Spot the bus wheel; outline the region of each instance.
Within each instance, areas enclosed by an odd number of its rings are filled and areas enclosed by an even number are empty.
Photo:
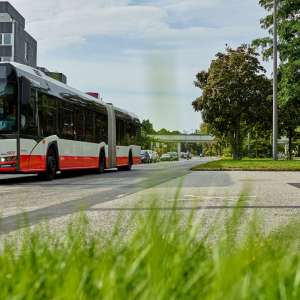
[[[121,171],[131,171],[133,163],[132,156],[132,154],[130,153],[128,161],[128,165],[126,166],[118,167],[118,170]]]
[[[99,163],[99,167],[98,170],[99,174],[100,174],[104,173],[105,167],[105,157],[104,159],[103,155],[100,155]]]
[[[45,172],[38,174],[41,179],[49,181],[54,179],[56,175],[57,169],[57,161],[55,151],[52,149],[50,149],[47,154],[47,168],[46,172]]]

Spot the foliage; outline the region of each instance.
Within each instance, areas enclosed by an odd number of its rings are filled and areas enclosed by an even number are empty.
[[[259,126],[259,124],[255,124],[248,132],[250,138],[246,138],[244,145],[244,154],[245,156],[258,158],[261,157],[271,157],[272,155],[272,146],[271,141],[272,129],[271,131],[272,125],[270,124],[269,128],[267,128]]]
[[[282,227],[267,235],[262,234],[259,224],[255,216],[245,218],[245,213],[242,207],[245,199],[241,197],[232,212],[220,222],[218,213],[210,228],[204,227],[194,213],[185,217],[175,208],[164,212],[156,210],[155,206],[146,213],[141,213],[130,218],[136,226],[124,238],[124,228],[117,226],[111,234],[99,232],[90,232],[87,225],[70,225],[66,238],[61,237],[61,231],[52,234],[46,229],[38,229],[15,240],[10,239],[3,245],[0,255],[0,299],[30,299],[34,300],[57,299],[105,299],[154,299],[158,300],[183,299],[245,299],[264,299],[268,300],[279,299],[300,299],[300,283],[299,224]]]
[[[284,160],[274,161],[270,159],[245,159],[238,161],[230,159],[222,159],[222,160],[207,162],[209,163],[202,164],[193,168],[194,171],[206,169],[219,170],[232,170],[236,169],[247,170],[261,170],[272,171],[270,170],[279,171],[300,171],[300,161],[290,161]]]
[[[279,124],[282,133],[287,135],[289,139],[289,155],[291,159],[292,145],[292,141],[296,136],[295,130],[300,123],[300,1],[290,0],[278,0],[278,13],[277,17],[278,23],[279,45],[279,51],[281,64],[279,70]],[[262,28],[268,30],[269,34],[273,36],[273,0],[260,0],[260,5],[266,9],[270,14],[261,20]],[[253,42],[254,45],[261,48],[263,54],[265,59],[272,57],[273,46],[271,37],[265,37],[267,38],[258,39]]]
[[[149,136],[149,135],[156,134],[156,132],[153,127],[153,124],[148,120],[143,120],[141,124],[141,132],[138,142],[137,140],[137,144],[141,146],[143,150],[144,149],[150,149],[153,141]]]
[[[153,125],[150,121],[151,120],[143,120],[141,125],[142,131],[143,134],[145,135],[149,135],[156,134],[156,131],[154,130]]]
[[[218,53],[215,60],[213,60],[208,71],[203,71],[197,74],[195,84],[195,86],[202,90],[202,95],[192,103],[196,111],[201,111],[204,122],[208,124],[210,131],[222,141],[227,140],[231,145],[234,159],[240,159],[242,154],[242,142],[247,130],[255,125],[270,127],[271,117],[271,106],[272,104],[270,96],[271,92],[271,83],[265,75],[265,71],[257,58],[258,54],[250,47],[243,45],[235,49],[227,48],[225,53]]]
[[[203,121],[200,125],[198,130],[196,130],[195,134],[206,135],[210,135],[211,133],[211,131],[209,127],[209,124],[208,124],[204,122]]]
[[[206,156],[211,156],[211,157],[215,156],[219,156],[221,155],[220,150],[219,144],[214,142],[215,143],[204,143],[202,147],[203,148],[202,153]]]
[[[149,121],[151,120],[143,120],[141,126],[142,124],[142,133],[145,135],[153,135],[157,134],[162,135],[178,135],[182,133],[179,131],[171,131],[167,129],[163,128],[157,131],[154,129],[153,124]]]
[[[158,135],[179,135],[182,133],[179,131],[170,131],[164,128],[163,128],[158,131],[157,132]]]
[[[226,147],[223,149],[222,156],[223,157],[228,158],[232,157],[232,153],[231,149],[232,151],[231,147]]]

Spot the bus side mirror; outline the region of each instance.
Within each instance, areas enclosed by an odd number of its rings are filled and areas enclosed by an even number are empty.
[[[20,82],[20,90],[21,102],[20,100],[21,105],[27,105],[29,103],[30,97],[30,90],[31,84],[29,80],[25,77],[21,77]]]

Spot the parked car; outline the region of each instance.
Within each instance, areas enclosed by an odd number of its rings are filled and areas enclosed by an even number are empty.
[[[160,159],[158,153],[155,151],[153,151],[152,154],[152,162],[155,163],[160,161]]]
[[[160,160],[163,161],[171,161],[171,157],[170,153],[164,153],[166,154],[162,154]]]
[[[192,158],[192,156],[191,152],[187,151],[189,152],[181,152],[181,158],[185,159],[189,159],[188,160]]]
[[[174,161],[178,161],[179,160],[178,153],[176,152],[170,152],[171,160]]]
[[[187,153],[185,152],[181,152],[181,158],[186,159],[187,157]]]
[[[148,150],[145,151],[149,154],[149,163],[152,163],[153,159],[153,151],[148,149]]]
[[[154,161],[154,155],[155,157],[154,152],[155,151],[150,150],[146,150],[149,154],[150,159],[150,163],[153,163]]]
[[[185,158],[189,160],[192,159],[192,153],[191,152],[187,152],[187,157]]]
[[[151,161],[150,155],[148,151],[146,150],[141,150],[140,159],[141,157],[141,162],[144,163],[150,163]]]
[[[157,152],[156,151],[148,150],[141,150],[141,159],[142,163],[155,163],[159,161],[159,156]]]

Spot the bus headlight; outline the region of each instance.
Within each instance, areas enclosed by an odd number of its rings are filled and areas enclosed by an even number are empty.
[[[16,161],[16,156],[10,156],[8,157],[1,157],[0,160],[1,163],[12,162]]]

